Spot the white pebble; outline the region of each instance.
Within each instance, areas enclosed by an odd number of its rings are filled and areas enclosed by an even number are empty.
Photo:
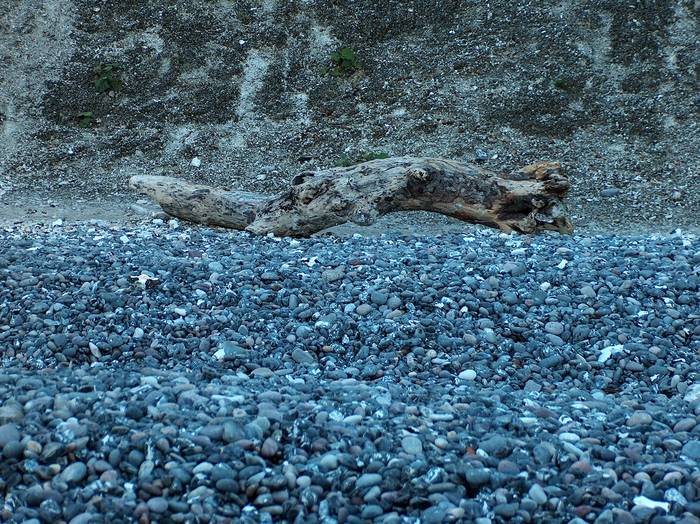
[[[467,381],[474,381],[477,375],[475,371],[470,369],[461,372],[458,376],[459,379]]]
[[[580,441],[580,436],[574,433],[568,432],[564,432],[559,435],[559,439],[565,442],[569,442],[571,443]]]

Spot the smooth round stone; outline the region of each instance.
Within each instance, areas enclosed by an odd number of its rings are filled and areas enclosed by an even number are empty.
[[[214,467],[212,463],[206,462],[202,462],[193,468],[192,471],[193,474],[207,474],[212,471]]]
[[[422,443],[420,439],[414,436],[409,435],[403,438],[401,443],[404,451],[409,454],[413,455],[417,455],[423,453],[423,448]]]
[[[319,462],[319,465],[327,470],[335,470],[338,466],[338,456],[332,453],[328,453],[321,458]]]
[[[531,514],[537,510],[538,504],[528,497],[525,497],[520,500],[520,509],[526,511]]]
[[[52,340],[54,343],[58,348],[62,348],[68,343],[68,339],[66,335],[64,334],[54,334],[56,335],[52,335]]]
[[[518,295],[510,291],[506,291],[501,294],[501,299],[505,304],[510,305],[514,305],[518,303]]]
[[[155,513],[165,513],[168,508],[168,502],[165,498],[161,497],[155,497],[148,500],[147,505],[149,510]]]
[[[632,414],[627,420],[626,425],[629,427],[635,427],[640,426],[647,425],[651,424],[653,420],[651,416],[647,412],[639,411]]]
[[[540,362],[540,368],[546,369],[557,368],[561,364],[563,360],[561,356],[557,354],[554,354],[544,358]],[[546,335],[549,337],[554,337],[554,335]]]
[[[303,489],[304,488],[309,487],[311,483],[311,478],[306,475],[302,475],[296,478],[296,485]]]
[[[362,499],[366,502],[371,502],[376,501],[381,494],[382,490],[379,486],[374,486],[368,490]]]
[[[545,325],[545,330],[546,332],[557,336],[562,334],[564,330],[564,326],[562,323],[558,322],[547,322]]]
[[[499,504],[495,506],[493,510],[495,514],[501,517],[508,518],[515,516],[520,506],[516,503],[505,503],[503,504]]]
[[[222,273],[224,270],[224,265],[217,261],[213,261],[208,264],[208,267],[209,271],[217,273]]]
[[[253,376],[263,378],[268,378],[273,376],[274,372],[270,369],[267,367],[261,367],[254,369],[251,373]]]
[[[388,299],[387,303],[386,303],[389,308],[393,310],[397,309],[402,305],[402,301],[399,297],[393,296]]]
[[[45,500],[49,497],[50,492],[46,490],[40,485],[35,485],[28,488],[25,492],[25,499],[27,504],[31,507],[37,507]]]
[[[536,503],[541,506],[541,505],[545,504],[548,498],[543,488],[538,484],[533,484],[528,492],[529,497]]]
[[[695,418],[686,418],[677,422],[673,427],[673,431],[677,433],[680,432],[685,432],[689,431],[695,427],[698,423]]]
[[[21,435],[16,425],[12,423],[8,423],[0,426],[0,447],[4,447],[7,443],[21,440]]]
[[[373,304],[378,305],[383,305],[387,303],[388,298],[387,294],[381,292],[375,291],[373,293],[372,291],[370,298]]]
[[[25,446],[19,441],[15,440],[7,443],[3,448],[2,452],[4,456],[8,459],[16,459],[22,456],[24,452]]]
[[[260,453],[262,457],[269,459],[274,457],[277,454],[279,447],[278,443],[272,438],[267,438],[263,443]]]
[[[270,428],[271,424],[269,419],[265,416],[259,416],[252,422],[257,426],[258,426],[263,433],[267,432]]]
[[[261,280],[268,282],[279,280],[280,278],[279,274],[274,271],[266,271],[260,276]]]
[[[471,369],[467,369],[459,373],[458,378],[465,381],[473,381],[475,380],[477,375],[476,371],[475,371]]]
[[[74,483],[78,483],[86,477],[87,473],[87,467],[84,463],[80,462],[76,462],[66,467],[60,475],[61,480],[69,484]]]
[[[303,325],[298,327],[295,331],[295,335],[297,339],[303,339],[308,337],[312,335],[313,331],[309,326]]]
[[[509,475],[517,475],[520,471],[519,467],[513,462],[505,459],[500,461],[496,469],[501,473]]]
[[[536,445],[533,449],[533,455],[537,463],[542,465],[549,464],[552,460],[556,453],[556,449],[552,445],[548,443],[541,443]]]
[[[202,435],[214,441],[222,439],[224,430],[223,425],[209,425],[204,427],[199,431],[199,435]]]
[[[700,440],[693,440],[686,443],[683,447],[681,451],[682,454],[694,460],[700,461]]]
[[[482,333],[486,341],[495,345],[498,341],[497,337],[493,329],[487,328],[488,329],[484,329]]]
[[[316,362],[316,359],[308,352],[301,349],[297,348],[292,351],[291,357],[294,361],[300,364],[311,364]]]
[[[126,407],[125,414],[129,418],[136,420],[140,420],[147,415],[147,410],[146,406],[140,403],[133,403]]]
[[[580,436],[574,433],[568,432],[564,432],[560,434],[559,435],[559,439],[564,442],[575,443],[580,441],[581,440]]]
[[[445,520],[446,514],[446,509],[438,506],[434,506],[424,511],[421,516],[421,522],[427,524],[442,524]]]
[[[560,337],[549,332],[546,336],[550,343],[555,346],[560,347],[565,344],[564,340]],[[542,367],[553,367],[559,364],[561,361],[560,359],[556,359],[552,365],[546,366]],[[556,354],[555,357],[559,357]]]
[[[586,285],[586,286],[581,287],[580,292],[584,297],[589,298],[595,298],[597,295],[595,291],[590,285]]]
[[[237,493],[239,490],[239,482],[233,479],[229,478],[225,478],[217,481],[215,485],[216,489],[224,493]]]
[[[90,524],[96,521],[96,519],[101,518],[99,515],[92,513],[87,512],[83,512],[76,515],[70,520],[69,524]]]
[[[367,304],[362,304],[358,306],[357,306],[356,310],[355,310],[357,314],[361,316],[365,316],[369,314],[372,310],[373,309],[371,305]]]
[[[508,439],[499,435],[496,435],[479,443],[479,447],[488,454],[499,458],[503,458],[509,455],[512,448]]]
[[[132,449],[129,453],[127,457],[127,461],[134,466],[139,467],[143,462],[145,457],[143,453],[137,449]]]
[[[491,479],[491,473],[488,469],[480,467],[470,467],[464,472],[465,479],[468,484],[473,487],[479,487],[488,483]]]
[[[570,467],[571,472],[578,475],[586,475],[592,471],[592,466],[588,461],[584,460],[580,460],[573,463]]]
[[[469,346],[473,346],[477,344],[478,340],[476,336],[471,333],[467,333],[462,336],[462,341]]]
[[[384,513],[382,507],[378,505],[366,505],[363,509],[360,516],[364,519],[374,519],[378,517]]]
[[[442,437],[437,437],[434,441],[434,445],[439,448],[442,449],[446,449],[449,445],[449,444],[448,440]]]
[[[377,485],[381,483],[383,478],[381,475],[374,473],[367,473],[362,475],[356,480],[355,487],[358,489],[363,489],[371,487]]]

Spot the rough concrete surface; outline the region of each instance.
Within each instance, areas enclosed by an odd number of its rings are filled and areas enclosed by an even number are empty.
[[[379,152],[394,155],[440,156],[481,163],[490,169],[508,171],[536,160],[561,160],[573,182],[569,209],[579,229],[662,230],[700,226],[700,0],[575,0],[549,1],[477,0],[304,0],[276,1],[189,0],[166,2],[151,0],[2,0],[0,12],[0,218],[19,221],[40,217],[121,216],[139,197],[128,192],[127,181],[132,174],[167,174],[219,186],[268,192],[282,189],[296,173]],[[354,50],[361,69],[349,77],[333,75],[332,52],[344,45]],[[112,65],[114,87],[98,93],[96,66]]]

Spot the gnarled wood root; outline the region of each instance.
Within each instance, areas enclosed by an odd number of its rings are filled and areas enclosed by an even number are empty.
[[[297,175],[288,189],[275,196],[246,192],[221,190],[189,183],[173,177],[149,176],[135,176],[130,179],[131,188],[152,198],[170,215],[201,224],[227,227],[262,234],[272,233],[277,236],[308,236],[321,230],[347,222],[370,226],[381,215],[393,212],[422,210],[444,214],[464,221],[481,224],[508,232],[535,233],[548,229],[571,234],[573,228],[562,199],[570,187],[568,179],[557,162],[543,162],[530,165],[508,175],[499,175],[475,165],[437,158],[394,157],[366,162],[349,167],[338,167]]]

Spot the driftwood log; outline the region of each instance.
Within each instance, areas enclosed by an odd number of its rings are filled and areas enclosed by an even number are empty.
[[[482,224],[508,232],[535,233],[548,229],[570,234],[574,230],[562,200],[570,185],[557,162],[544,162],[533,164],[507,175],[499,175],[475,165],[437,158],[395,157],[365,162],[349,167],[337,167],[314,172],[304,172],[293,178],[291,186],[280,194],[271,196],[248,192],[220,190],[170,177],[154,176],[135,176],[130,179],[131,188],[154,199],[167,214],[192,222],[278,236],[307,236],[324,229],[348,222],[369,226],[379,217],[390,212],[419,210],[439,213],[468,222]]]

